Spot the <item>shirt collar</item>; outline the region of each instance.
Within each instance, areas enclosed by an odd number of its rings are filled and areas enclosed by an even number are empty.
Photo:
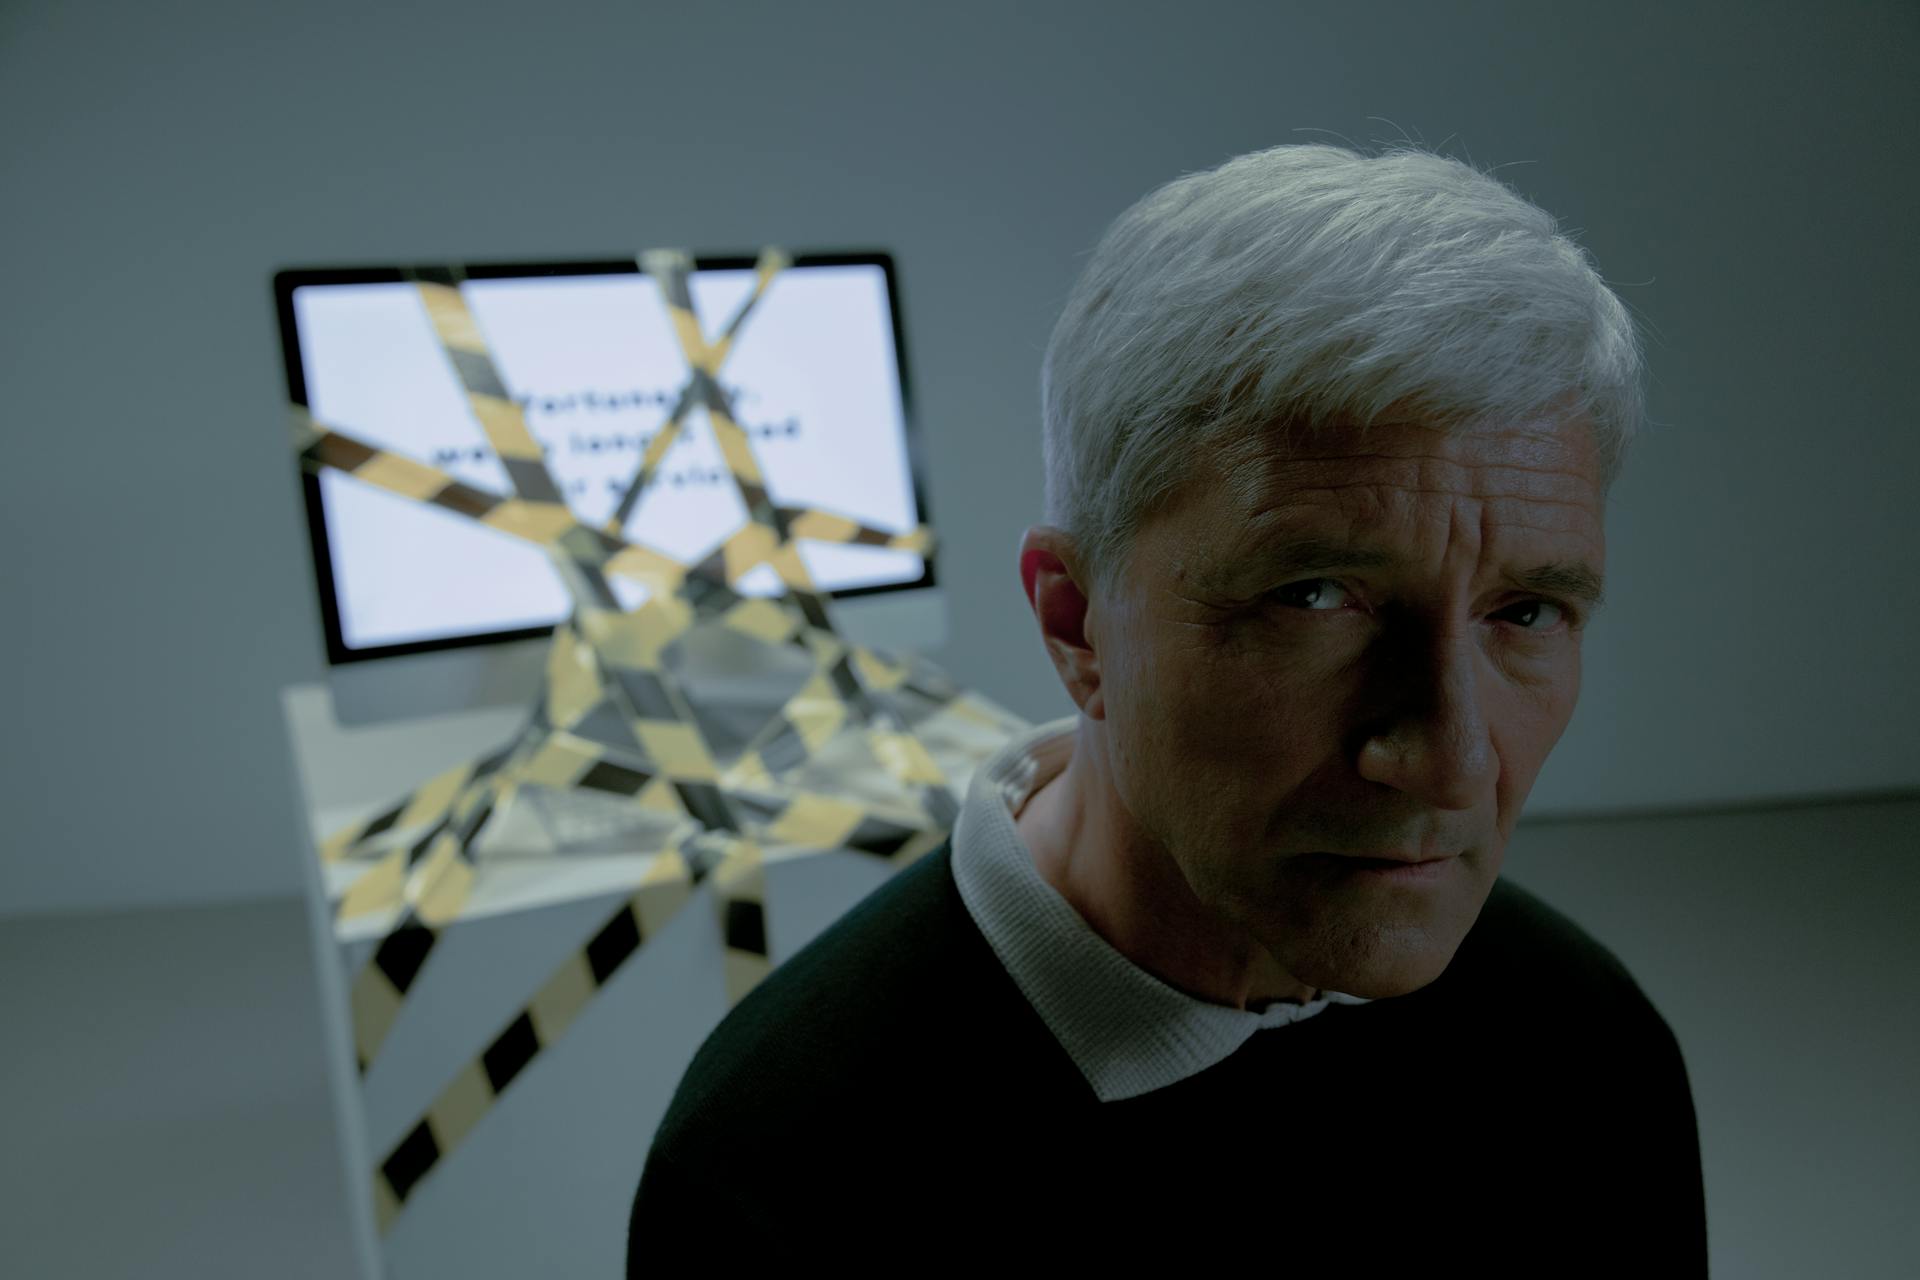
[[[1039,725],[1013,739],[975,773],[952,835],[952,868],[959,891],[970,914],[1014,980],[1104,1102],[1151,1092],[1201,1072],[1229,1056],[1257,1031],[1301,1021],[1335,1004],[1365,1004],[1364,998],[1323,990],[1307,1003],[1277,1002],[1257,1012],[1206,1002],[1174,988],[1132,962],[1097,933],[1040,874],[1013,818],[1026,799],[1062,771],[1071,755],[1078,716]]]

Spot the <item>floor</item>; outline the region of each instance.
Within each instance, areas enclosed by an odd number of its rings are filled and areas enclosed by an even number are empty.
[[[1920,799],[1744,812],[1523,825],[1509,852],[1505,873],[1555,903],[1618,953],[1677,1032],[1689,1065],[1701,1127],[1716,1277],[1912,1277],[1920,1261],[1920,948]],[[319,1007],[301,902],[272,902],[121,914],[0,919],[0,1025],[8,1029],[0,1059],[0,1272],[11,1277],[353,1277],[356,1270],[324,1068]],[[555,1259],[555,1274],[595,1274],[583,1259]]]
[[[318,995],[303,903],[287,901],[219,907],[0,921],[0,1024],[10,1029],[0,1071],[9,1139],[0,1146],[0,1273],[16,1277],[353,1277],[356,1271],[324,1066]]]

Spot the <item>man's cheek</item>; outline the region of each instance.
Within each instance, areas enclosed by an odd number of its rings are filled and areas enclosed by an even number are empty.
[[[1299,699],[1287,697],[1285,689],[1269,674],[1254,672],[1210,672],[1194,676],[1183,693],[1183,706],[1188,722],[1204,727],[1205,734],[1211,739],[1226,739],[1218,743],[1223,749],[1266,740],[1298,716]]]

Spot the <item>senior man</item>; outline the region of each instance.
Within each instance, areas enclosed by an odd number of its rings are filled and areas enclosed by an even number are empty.
[[[1553,1275],[1634,1265],[1661,1275],[1706,1273],[1706,1226],[1699,1146],[1687,1070],[1672,1031],[1611,951],[1498,872],[1529,788],[1574,711],[1583,632],[1602,600],[1604,502],[1642,413],[1640,349],[1628,313],[1552,218],[1482,171],[1407,146],[1375,156],[1314,144],[1265,150],[1162,186],[1119,217],[1098,247],[1056,325],[1042,373],[1047,520],[1021,539],[1018,570],[1044,646],[1078,714],[1023,735],[976,775],[950,842],[898,874],[771,975],[702,1044],[651,1147],[629,1222],[629,1275],[692,1238],[824,1253],[884,1235],[945,1253],[1049,1242],[1084,1256],[1178,1244],[1261,1260],[1428,1263]]]

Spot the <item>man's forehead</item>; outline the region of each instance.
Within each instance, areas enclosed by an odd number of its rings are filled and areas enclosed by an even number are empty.
[[[1583,418],[1536,420],[1445,432],[1414,422],[1389,421],[1360,431],[1329,431],[1303,438],[1297,433],[1261,432],[1222,441],[1190,469],[1181,496],[1198,502],[1217,519],[1239,525],[1258,520],[1276,509],[1300,505],[1368,519],[1387,515],[1384,507],[1451,496],[1483,501],[1513,520],[1563,526],[1568,533],[1598,529],[1604,504],[1599,458],[1592,432]]]
[[[1208,559],[1225,572],[1252,563],[1314,572],[1336,570],[1397,572],[1415,568],[1403,539],[1446,517],[1466,499],[1480,528],[1502,546],[1480,550],[1518,558],[1502,572],[1532,590],[1555,590],[1598,604],[1602,596],[1602,493],[1590,436],[1565,424],[1520,424],[1462,439],[1413,424],[1386,424],[1357,439],[1255,442],[1217,453],[1188,493],[1211,553],[1190,544],[1190,568]]]
[[[1435,486],[1477,497],[1528,497],[1577,501],[1599,492],[1600,464],[1592,429],[1584,419],[1549,419],[1498,424],[1446,432],[1415,421],[1391,421],[1348,432],[1329,430],[1314,435],[1280,432],[1252,433],[1211,454],[1217,476],[1250,499],[1264,499],[1266,505],[1301,490],[1368,484],[1409,488]]]

